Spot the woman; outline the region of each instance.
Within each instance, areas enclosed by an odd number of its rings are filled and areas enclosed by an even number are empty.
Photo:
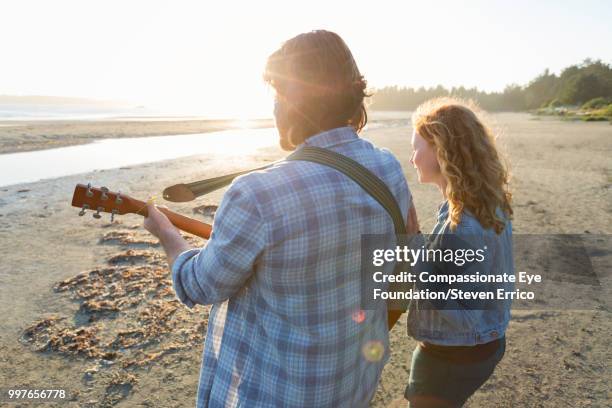
[[[468,245],[472,250],[480,249],[483,255],[481,261],[468,263],[459,267],[455,264],[433,265],[417,264],[416,268],[432,267],[439,274],[513,274],[511,208],[511,195],[508,190],[508,171],[502,163],[492,132],[468,105],[456,99],[442,98],[427,102],[418,107],[412,118],[413,128],[411,162],[417,171],[419,182],[435,184],[441,191],[444,201],[439,207],[437,221],[428,245],[432,246],[465,250]],[[413,353],[409,382],[405,394],[412,407],[460,407],[489,378],[505,352],[505,332],[510,316],[510,301],[493,300],[485,304],[465,301],[429,302],[425,300],[412,300],[408,317],[408,333],[420,342]],[[513,283],[471,283],[463,290],[482,291],[513,290]]]

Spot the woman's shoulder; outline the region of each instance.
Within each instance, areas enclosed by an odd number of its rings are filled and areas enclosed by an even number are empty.
[[[457,224],[456,231],[457,234],[473,234],[477,233],[482,234],[486,233],[487,229],[485,229],[477,218],[468,210],[464,210],[461,214],[461,218],[459,223]]]
[[[438,215],[438,223],[435,228],[441,233],[460,235],[485,235],[496,234],[494,228],[484,228],[480,222],[472,212],[466,209],[461,212],[460,221],[453,229],[450,225],[450,220],[448,216],[448,201],[445,201],[440,205]],[[511,228],[511,219],[506,215],[502,209],[498,207],[496,211],[497,216],[506,221],[507,227]]]

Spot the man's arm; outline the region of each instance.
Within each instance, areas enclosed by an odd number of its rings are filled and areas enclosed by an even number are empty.
[[[144,226],[148,231],[159,239],[167,256],[170,269],[172,269],[174,262],[179,254],[188,250],[190,247],[186,240],[182,236],[179,231],[169,220],[152,202],[147,203],[148,215],[144,221]]]
[[[173,284],[177,296],[187,307],[192,307],[196,304],[210,304],[222,302],[240,291],[253,272],[257,259],[262,252],[267,242],[266,228],[245,179],[250,176],[245,176],[236,180],[225,194],[216,214],[212,234],[205,247],[198,249],[190,249],[189,246],[167,219],[164,214],[155,209],[145,221],[145,227],[155,235],[159,237],[166,252],[171,265]]]
[[[407,233],[409,235],[420,233],[420,228],[417,215],[416,209],[414,205],[414,202],[412,202],[411,206],[408,212],[408,215],[406,227]]]
[[[413,202],[412,202],[408,212],[406,227],[406,233],[408,236],[410,238],[420,233],[420,229],[417,216],[416,210]],[[405,311],[403,310],[394,310],[390,309],[387,316],[388,320],[388,329],[391,330],[395,325]],[[420,244],[421,241],[416,241]]]

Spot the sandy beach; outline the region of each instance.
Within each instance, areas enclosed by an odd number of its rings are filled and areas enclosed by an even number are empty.
[[[156,120],[137,118],[130,120],[124,118],[113,120],[51,120],[29,121],[0,121],[0,154],[30,151],[54,148],[89,143],[95,140],[111,138],[140,137],[166,135],[191,134],[247,127],[251,128],[268,127],[273,126],[273,121],[266,119],[261,119],[245,121],[233,120],[212,120],[192,119],[188,120],[170,119]]]
[[[107,213],[101,220],[77,216],[78,209],[69,206],[74,185],[89,182],[142,199],[157,195],[168,185],[211,177],[258,166],[281,158],[287,154],[276,147],[258,150],[247,156],[191,157],[69,176],[0,188],[0,313],[0,373],[5,387],[66,389],[70,400],[45,406],[189,407],[194,405],[209,307],[199,306],[190,311],[175,300],[165,259],[156,241],[142,228],[142,219],[134,215],[120,216],[111,224]],[[507,353],[491,379],[468,401],[467,407],[609,407],[612,352],[608,344],[612,331],[610,296],[612,248],[604,246],[592,260],[602,289],[588,308],[574,310],[545,308],[515,311],[507,333]],[[572,234],[607,236],[612,233],[612,128],[608,122],[567,122],[546,118],[536,119],[525,113],[490,115],[500,135],[499,141],[511,164],[515,216],[514,234]],[[0,126],[0,154],[85,143],[102,137],[130,137],[198,133],[241,126],[223,121],[113,121],[67,122],[17,122]],[[413,194],[423,232],[431,230],[440,196],[435,187],[417,184],[415,172],[409,162],[411,126],[407,120],[377,121],[361,135],[390,150],[400,159]],[[398,406],[407,382],[414,341],[405,335],[405,325],[400,323],[391,332],[392,357],[385,369],[372,407]],[[223,189],[190,203],[178,204],[160,202],[178,212],[210,222]],[[192,238],[193,246],[203,246],[204,241]],[[22,401],[9,406],[37,406]],[[258,127],[271,126],[270,121],[256,123]]]

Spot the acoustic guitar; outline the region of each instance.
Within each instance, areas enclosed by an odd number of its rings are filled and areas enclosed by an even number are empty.
[[[95,188],[90,185],[77,184],[73,195],[72,206],[82,209],[78,214],[81,216],[85,215],[86,210],[94,210],[93,217],[97,219],[101,218],[102,212],[111,214],[111,223],[115,215],[121,215],[130,213],[140,215],[144,217],[148,215],[147,207],[145,202],[120,193],[110,191],[105,187]],[[173,225],[185,232],[198,236],[202,238],[209,239],[212,231],[212,226],[194,219],[179,214],[164,208],[159,208],[169,219]],[[388,327],[390,331],[401,316],[402,311],[388,310]]]
[[[148,215],[147,207],[145,202],[120,193],[110,191],[105,187],[96,188],[90,185],[77,184],[75,188],[72,200],[72,206],[82,209],[78,214],[83,217],[88,209],[94,211],[93,217],[97,219],[102,217],[101,213],[111,213],[111,223],[116,215],[121,215],[130,213],[140,215],[144,217]],[[174,226],[183,231],[197,236],[202,238],[209,239],[212,231],[212,225],[179,214],[165,208],[157,208],[165,214]]]

